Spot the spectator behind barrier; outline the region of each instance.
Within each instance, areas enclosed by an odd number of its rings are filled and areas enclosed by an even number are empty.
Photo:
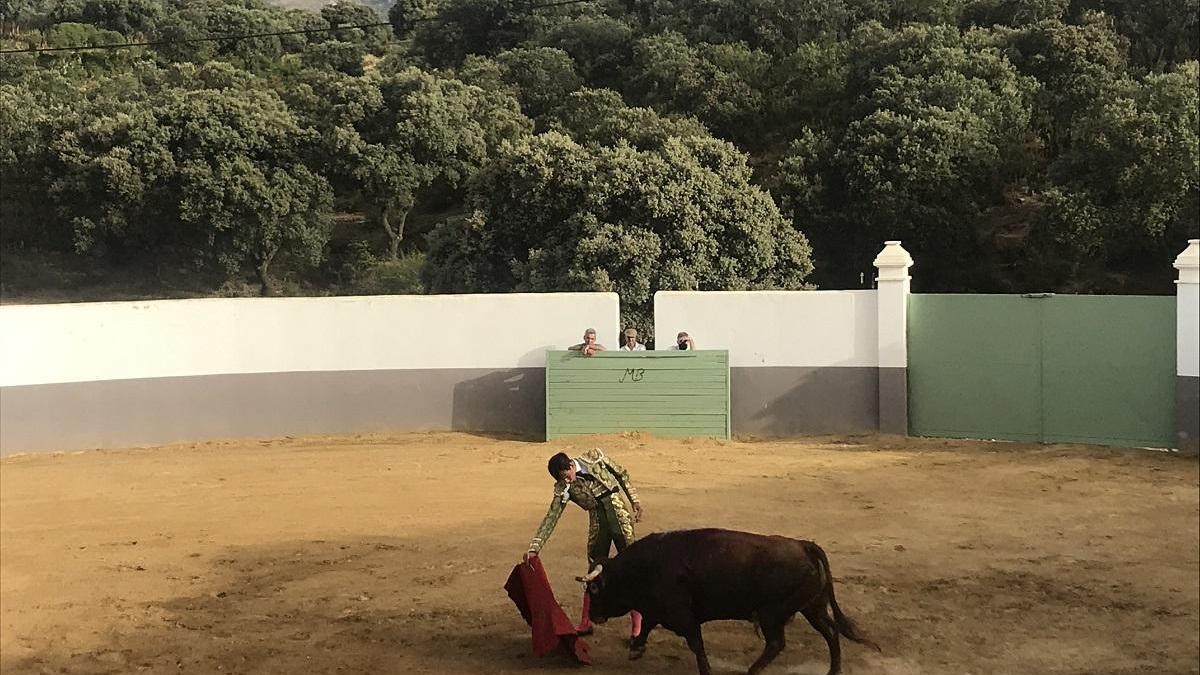
[[[638,342],[638,331],[631,327],[626,329],[623,333],[624,342],[620,348],[620,351],[645,351],[646,349],[644,345]]]
[[[583,342],[569,347],[568,350],[581,352],[581,355],[591,357],[596,351],[606,351],[605,347],[597,342],[597,335],[594,328],[589,328],[584,331],[583,338]]]
[[[675,344],[668,348],[670,350],[695,350],[696,346],[693,340],[686,331],[680,331],[677,336],[677,340]]]

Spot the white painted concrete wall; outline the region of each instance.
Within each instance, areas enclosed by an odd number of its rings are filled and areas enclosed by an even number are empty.
[[[615,336],[619,329],[618,296],[614,293],[554,293],[306,298],[249,298],[0,306],[0,386],[216,374],[350,370],[544,367],[546,349],[563,349],[580,341],[584,328],[594,327],[600,336]]]
[[[1177,374],[1181,376],[1200,377],[1200,284],[1179,285],[1178,291],[1177,318]]]
[[[1200,376],[1200,239],[1190,239],[1186,248],[1175,260],[1174,266],[1178,271],[1177,294],[1177,376],[1196,377]]]
[[[728,349],[731,367],[797,366],[804,367],[879,367],[876,291],[871,290],[845,291],[740,291],[722,292],[660,291],[655,294],[654,303],[656,348],[670,348],[678,331],[686,330],[701,349]]]

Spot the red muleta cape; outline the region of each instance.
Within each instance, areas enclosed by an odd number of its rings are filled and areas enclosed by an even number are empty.
[[[520,563],[513,568],[504,588],[532,630],[532,649],[535,656],[542,656],[560,648],[581,664],[591,664],[587,643],[578,636],[574,625],[556,600],[539,557],[534,556],[526,563]]]

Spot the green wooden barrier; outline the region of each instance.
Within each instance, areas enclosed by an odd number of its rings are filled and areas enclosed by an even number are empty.
[[[1171,447],[1174,439],[1175,373],[1175,297],[1095,296],[936,295],[912,294],[908,306],[908,373],[910,434],[921,436],[985,438],[1050,442],[1077,442],[1124,446]]]
[[[729,376],[728,353],[724,350],[603,352],[587,358],[576,352],[548,352],[546,368],[546,424],[548,440],[578,434],[643,431],[662,436],[703,436],[729,438]]]

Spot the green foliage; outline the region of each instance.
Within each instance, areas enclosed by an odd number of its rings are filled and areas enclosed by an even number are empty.
[[[306,97],[330,162],[327,171],[337,185],[363,209],[374,214],[388,236],[390,256],[397,257],[407,218],[423,190],[438,182],[454,187],[472,174],[498,144],[528,131],[530,122],[520,115],[513,98],[487,92],[454,79],[442,78],[412,67],[391,75],[360,78],[329,76],[314,78],[310,84],[312,95]]]
[[[671,113],[695,115],[719,136],[750,144],[764,133],[760,111],[765,107],[765,98],[761,90],[761,80],[769,62],[765,53],[750,50],[741,44],[692,46],[678,33],[665,33],[642,39],[634,47],[628,87],[634,101]]]
[[[627,313],[645,312],[648,288],[793,287],[809,279],[835,287],[857,287],[884,239],[901,238],[919,260],[918,287],[948,290],[1121,289],[1112,281],[1159,268],[1198,227],[1196,104],[1200,0],[627,0],[559,5],[521,0],[338,0],[0,0],[0,45],[4,50],[153,41],[152,47],[0,54],[0,246],[130,268],[189,269],[205,280],[255,274],[263,291],[303,274],[306,284],[328,274],[382,291],[409,288],[415,263],[400,251],[427,247],[418,234],[436,224],[423,273],[434,289],[620,288]],[[369,224],[327,246],[335,209]],[[361,273],[344,271],[338,258],[349,246],[380,255],[354,257]],[[380,21],[385,9],[390,27],[346,28]],[[257,33],[285,33],[245,39],[206,38]]]
[[[561,100],[582,86],[582,79],[576,74],[572,60],[564,51],[551,48],[519,49],[502,52],[495,57],[501,71],[501,80],[513,88],[524,114],[531,118],[536,118],[551,109]]]
[[[368,53],[381,54],[387,49],[390,39],[389,30],[385,27],[357,28],[333,31],[324,34],[316,33],[308,38],[313,42],[335,41],[359,45]],[[368,6],[351,0],[338,0],[321,8],[320,15],[329,26],[358,26],[379,23],[380,18],[376,11]]]
[[[821,270],[821,282],[852,286],[866,272],[880,240],[899,237],[932,273],[924,279],[934,288],[952,286],[962,261],[976,253],[975,225],[978,212],[1002,201],[1005,188],[1036,160],[1025,153],[1032,140],[1028,101],[1036,90],[1035,82],[1018,74],[998,50],[978,44],[973,35],[961,36],[956,29],[913,26],[879,36],[877,27],[860,32],[851,53],[850,89],[858,94],[846,126],[803,133],[781,162],[775,186],[782,203],[831,261]]]
[[[62,0],[54,5],[49,14],[50,20],[56,24],[67,23],[75,23],[88,24],[99,28],[129,36],[140,35],[144,36],[152,32],[165,10],[162,0]]]
[[[666,289],[700,290],[775,288],[800,288],[811,269],[810,250],[805,237],[790,227],[766,193],[752,186],[744,155],[726,143],[707,138],[671,138],[657,151],[641,151],[622,143],[614,147],[586,147],[553,131],[506,147],[479,174],[470,187],[472,214],[462,221],[442,225],[432,234],[425,280],[433,292],[578,290],[619,292],[624,321],[646,326],[654,291]]]
[[[15,195],[5,200],[13,211],[50,220],[47,244],[68,241],[76,253],[106,256],[126,262],[151,258],[186,260],[201,267],[215,266],[233,275],[248,267],[257,275],[264,292],[269,291],[268,267],[280,252],[313,263],[320,258],[329,231],[332,194],[326,180],[296,160],[315,138],[297,125],[295,117],[275,94],[254,89],[204,89],[204,82],[216,79],[226,86],[239,80],[228,68],[214,65],[192,74],[193,89],[168,86],[139,98],[121,96],[122,78],[98,82],[95,90],[49,114],[22,115],[13,121],[39,142],[11,143],[3,159],[5,176],[24,174],[23,183],[34,190],[26,199],[54,204],[53,216]],[[18,88],[6,88],[6,96],[32,98]]]
[[[546,118],[548,127],[568,134],[579,143],[612,146],[625,142],[641,150],[660,150],[670,138],[705,137],[710,135],[705,127],[694,119],[661,115],[652,108],[627,108],[619,95],[615,91],[585,89],[571,94]]]
[[[298,126],[294,117],[275,95],[253,92],[203,90],[188,92],[171,91],[159,110],[159,124],[171,130],[175,161],[178,167],[173,191],[179,198],[176,222],[181,240],[203,255],[202,260],[215,262],[231,273],[250,265],[261,282],[264,293],[269,290],[268,269],[278,253],[285,249],[312,264],[318,261],[330,231],[332,193],[326,180],[303,165],[290,162],[313,138]]]
[[[1064,18],[1071,4],[1071,0],[974,0],[967,3],[963,9],[962,20],[963,24],[986,27],[997,25],[1006,26],[1022,26],[1048,20],[1060,20]]]
[[[421,271],[426,263],[426,255],[418,252],[405,253],[394,259],[389,258],[383,259],[377,258],[367,252],[358,257],[357,263],[351,271],[352,277],[347,292],[356,295],[424,294],[425,288],[421,280]]]
[[[536,41],[542,45],[561,49],[570,56],[578,73],[592,87],[618,88],[621,79],[621,68],[630,61],[635,33],[633,27],[626,22],[612,16],[592,16],[588,15],[563,20],[548,28]]]
[[[1035,122],[1051,151],[1057,152],[1064,148],[1078,116],[1087,112],[1096,102],[1105,100],[1114,95],[1127,70],[1120,37],[1107,26],[1105,16],[1087,15],[1084,25],[1069,25],[1056,21],[1046,21],[1026,27],[1006,35],[1002,42],[1010,59],[1019,71],[1036,79],[1042,85],[1035,103]]]
[[[1200,68],[1194,60],[1169,73],[1149,76],[1139,83],[1127,82],[1120,95],[1101,103],[1074,127],[1071,151],[1062,156],[1051,171],[1061,184],[1049,191],[1048,207],[1035,232],[1044,248],[1045,261],[1053,260],[1068,273],[1094,257],[1109,261],[1116,257],[1156,260],[1169,256],[1181,241],[1197,236],[1200,204],[1200,94],[1197,90]]]
[[[504,50],[517,47],[532,36],[545,18],[529,10],[527,0],[445,0],[437,6],[436,20],[415,25],[414,42],[417,49],[433,67],[456,67],[469,55],[494,55]]]
[[[1115,31],[1128,41],[1131,61],[1143,68],[1158,71],[1186,61],[1200,59],[1200,0],[1092,0],[1079,3],[1089,9],[1099,10],[1112,17]]]
[[[389,9],[387,13],[388,20],[392,27],[395,36],[400,39],[409,39],[419,23],[430,18],[433,13],[431,3],[427,0],[397,0]]]

